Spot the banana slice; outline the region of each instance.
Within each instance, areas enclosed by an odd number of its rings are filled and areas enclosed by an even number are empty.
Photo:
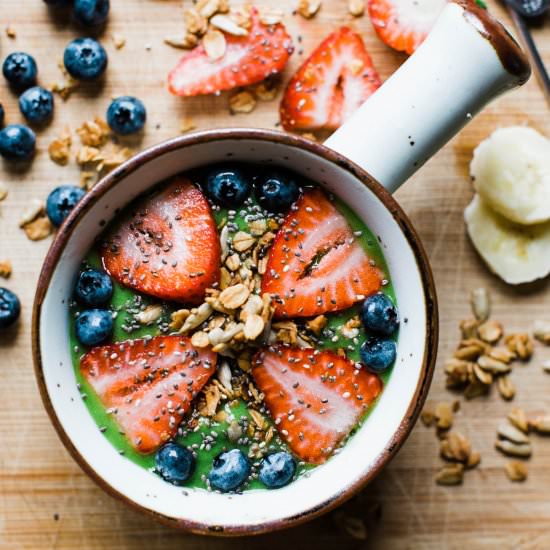
[[[475,151],[470,167],[475,189],[492,208],[512,221],[523,224],[534,224],[550,220],[550,140],[528,127],[516,126],[496,130],[491,136],[479,144]]]
[[[546,276],[550,271],[550,222],[530,226],[520,225],[508,220],[490,208],[479,195],[475,195],[473,200],[466,208],[464,214],[468,233],[476,249],[494,273],[510,284],[527,283]]]

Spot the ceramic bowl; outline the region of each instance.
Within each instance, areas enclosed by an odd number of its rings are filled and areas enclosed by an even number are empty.
[[[107,176],[88,193],[60,229],[45,260],[36,295],[33,325],[33,346],[37,378],[45,405],[65,446],[84,470],[106,491],[134,507],[170,525],[200,533],[251,534],[283,528],[303,522],[329,510],[359,490],[383,468],[404,442],[417,418],[427,394],[436,358],[438,322],[436,292],[426,254],[411,223],[388,190],[396,187],[493,95],[525,80],[529,70],[517,46],[493,20],[474,6],[450,3],[427,42],[366,104],[352,120],[332,136],[327,146],[279,132],[265,130],[233,129],[208,131],[174,139],[140,153]],[[133,199],[168,177],[197,167],[229,160],[284,166],[315,181],[350,205],[379,239],[388,264],[402,318],[395,367],[377,405],[357,433],[328,462],[280,490],[253,490],[237,496],[173,486],[121,456],[100,432],[85,405],[77,387],[70,354],[68,305],[81,260],[108,222]],[[455,50],[458,39],[469,57],[475,53],[475,67]],[[430,74],[429,83],[419,80]],[[502,52],[509,56],[504,64]]]

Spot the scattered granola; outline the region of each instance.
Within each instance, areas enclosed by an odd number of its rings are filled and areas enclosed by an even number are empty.
[[[31,199],[29,203],[23,212],[19,221],[19,226],[22,228],[29,223],[33,221],[45,212],[45,206],[44,202],[38,199]]]
[[[198,44],[199,40],[197,36],[191,33],[188,33],[184,35],[176,35],[168,36],[164,38],[164,42],[168,45],[176,48],[187,49],[192,49]]]
[[[546,345],[550,345],[550,322],[537,320],[534,324],[533,330],[533,334],[536,339],[542,343]]]
[[[452,426],[453,422],[453,414],[452,409],[450,404],[446,402],[441,402],[436,405],[434,413],[436,421],[436,425],[438,429],[443,430],[447,430]]]
[[[470,299],[473,312],[477,320],[482,322],[488,319],[490,315],[491,306],[490,299],[488,291],[485,288],[481,287],[475,289],[471,292]]]
[[[246,114],[252,112],[256,106],[256,100],[252,93],[248,91],[244,90],[235,94],[230,97],[229,102],[229,109],[232,114]]]
[[[181,120],[180,125],[180,131],[181,133],[185,133],[190,131],[196,128],[196,125],[192,119],[188,117],[186,117]]]
[[[53,229],[52,225],[49,219],[46,215],[43,214],[38,217],[32,221],[24,225],[23,229],[30,240],[35,241],[41,240],[46,238],[52,233]]]
[[[298,4],[297,11],[301,16],[307,19],[312,19],[319,10],[321,6],[321,0],[299,0]]]
[[[54,139],[49,145],[48,152],[51,160],[56,163],[63,166],[67,165],[70,159],[70,149],[72,142],[70,130],[66,127],[58,138]]]
[[[505,336],[505,342],[509,350],[517,355],[519,359],[526,361],[530,359],[534,350],[533,345],[533,341],[527,333],[513,333]]]
[[[12,265],[10,261],[8,260],[0,260],[0,277],[4,278],[8,278],[11,276],[12,270]]]
[[[67,100],[70,95],[78,86],[78,81],[72,78],[67,71],[64,65],[63,59],[58,62],[58,66],[62,74],[64,79],[60,81],[54,83],[50,86],[50,90],[54,93],[57,93],[64,101]]]
[[[4,184],[0,183],[0,202],[1,202],[6,199],[8,195],[8,191]]]
[[[526,481],[528,474],[527,466],[524,462],[516,461],[508,461],[505,466],[505,470],[506,474],[510,481],[519,482]]]
[[[93,120],[85,121],[76,131],[81,141],[84,146],[101,147],[107,142],[111,134],[111,131],[106,121],[100,117],[95,117]]]
[[[452,464],[448,464],[444,466],[440,469],[436,475],[435,480],[437,484],[447,486],[459,485],[463,483],[464,469],[464,465],[460,463],[454,463]]]
[[[355,17],[360,17],[364,14],[365,8],[365,0],[348,0],[348,10],[351,15]]]
[[[11,39],[15,39],[17,35],[14,27],[10,24],[8,24],[5,29],[6,36]]]
[[[234,18],[224,15],[216,15],[210,19],[211,25],[220,30],[232,35],[237,36],[245,36],[249,33],[245,26],[241,26]]]
[[[223,33],[215,29],[211,29],[203,36],[202,41],[203,46],[209,58],[213,61],[217,60],[224,56],[226,49],[226,41],[225,37]]]
[[[126,39],[121,35],[117,34],[113,34],[112,37],[113,43],[116,49],[118,50],[122,49],[125,45],[126,43]]]

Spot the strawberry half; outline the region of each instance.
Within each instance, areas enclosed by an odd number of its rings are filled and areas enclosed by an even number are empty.
[[[373,65],[360,35],[346,27],[342,27],[324,40],[303,64],[287,85],[280,107],[280,116],[283,127],[287,130],[304,129],[311,130],[324,128],[329,129],[336,129],[381,85],[381,81]]]
[[[380,289],[382,278],[380,270],[374,267],[363,247],[357,240],[345,218],[320,189],[309,189],[304,192],[291,210],[277,234],[269,254],[266,270],[262,280],[262,293],[266,292],[272,295],[275,305],[275,316],[279,318],[306,317],[345,309]]]
[[[446,0],[368,0],[368,13],[375,30],[382,41],[387,45],[396,50],[412,54],[424,40],[447,2]]]
[[[104,267],[118,282],[133,289],[159,298],[196,304],[203,300],[206,288],[218,281],[220,269],[220,248],[219,237],[209,204],[200,190],[185,177],[177,177],[159,192],[134,205],[131,211],[118,222],[101,243],[101,251]]]
[[[252,374],[256,384],[264,396],[264,401],[281,436],[300,459],[310,463],[319,464],[325,462],[340,442],[347,436],[382,390],[382,382],[376,375],[356,367],[355,363],[330,350],[318,351],[311,349],[294,348],[282,345],[274,348],[263,349],[256,354],[253,360]]]
[[[192,347],[188,338],[177,336],[158,336],[151,339],[138,339],[94,348],[81,359],[80,365],[81,373],[98,395],[103,405],[110,410],[132,446],[141,453],[150,453],[176,434],[179,423],[190,407],[193,399],[215,371],[216,354],[211,351]]]
[[[189,96],[214,93],[260,82],[270,76],[282,71],[294,49],[291,38],[282,24],[268,25],[261,24],[257,9],[251,9],[251,28],[246,36],[236,36],[225,33],[226,47],[225,54],[218,60],[210,60],[202,44],[196,47],[182,58],[178,64],[169,74],[168,83],[170,92],[176,95]]]

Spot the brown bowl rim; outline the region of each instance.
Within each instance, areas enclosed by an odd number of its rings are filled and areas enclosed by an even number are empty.
[[[410,433],[419,415],[426,398],[435,367],[438,341],[438,307],[434,280],[427,256],[419,237],[407,216],[389,192],[357,164],[325,146],[299,136],[268,129],[228,128],[201,131],[171,139],[140,152],[106,176],[81,200],[59,230],[45,258],[38,281],[33,307],[32,328],[32,351],[35,374],[43,403],[60,439],[70,454],[89,477],[106,492],[135,509],[166,525],[194,533],[226,536],[260,534],[284,529],[301,524],[331,510],[354,495],[370,482],[395,455]],[[219,526],[169,517],[151,510],[138,504],[106,482],[90,465],[74,446],[65,431],[53,408],[45,383],[40,352],[40,311],[51,279],[68,239],[77,228],[79,222],[97,199],[145,163],[174,150],[211,141],[228,140],[238,141],[248,139],[266,141],[303,149],[336,164],[352,174],[380,199],[401,228],[415,256],[425,294],[427,340],[419,379],[410,404],[398,428],[385,448],[381,452],[371,468],[345,490],[315,507],[294,516],[255,525],[243,525]]]

